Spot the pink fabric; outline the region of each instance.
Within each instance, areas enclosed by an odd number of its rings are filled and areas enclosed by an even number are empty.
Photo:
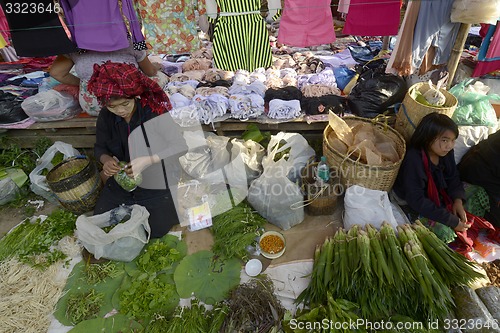
[[[495,32],[491,40],[486,56],[487,59],[500,58],[500,23],[498,23]]]
[[[397,35],[400,18],[400,12],[401,4],[400,0],[387,0],[383,1],[375,0],[351,0],[343,32],[345,34],[361,36],[386,36]]]
[[[306,2],[302,0],[285,0],[285,3],[280,23],[278,35],[278,42],[289,46],[304,47],[332,43],[335,39],[334,25],[330,5],[330,0],[311,0]]]
[[[0,7],[0,31],[6,42],[10,45],[10,38],[11,36],[10,31],[5,14],[1,6]]]
[[[491,61],[479,61],[476,66],[472,75],[472,77],[478,77],[483,75],[489,73],[500,70],[500,60],[495,60]],[[500,58],[500,23],[496,29],[491,41],[486,55],[486,59],[495,59]]]

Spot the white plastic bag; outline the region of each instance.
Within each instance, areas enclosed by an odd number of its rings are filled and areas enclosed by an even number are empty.
[[[138,205],[121,206],[105,213],[89,217],[81,214],[76,221],[76,236],[88,252],[92,253],[97,260],[102,257],[112,260],[130,262],[138,255],[146,243],[148,243],[151,231],[148,221],[149,213],[145,207]],[[107,233],[101,228],[113,225],[117,225]],[[131,216],[126,222],[118,223],[128,215]]]
[[[277,146],[278,146],[276,153],[284,153],[289,156],[287,166],[289,166],[289,172],[287,175],[292,182],[296,182],[300,177],[300,172],[307,163],[310,158],[315,155],[314,149],[310,146],[305,138],[301,134],[293,133],[280,132],[272,136],[268,145],[268,151],[267,156],[263,158],[263,165],[265,170],[265,163],[272,166],[274,157],[270,152]]]
[[[57,202],[55,198],[51,193],[51,191],[46,181],[46,176],[42,175],[42,171],[46,168],[49,172],[54,166],[51,162],[57,152],[64,154],[64,159],[75,156],[80,155],[79,151],[73,148],[73,146],[69,144],[60,141],[56,141],[52,146],[48,148],[45,152],[39,159],[36,166],[29,175],[30,183],[31,181],[30,189],[36,194],[41,196],[50,201]]]
[[[486,126],[458,126],[459,131],[459,135],[455,142],[454,152],[455,162],[457,165],[461,160],[462,158],[469,149],[481,141],[487,139],[491,131],[491,128]]]
[[[368,189],[358,185],[352,185],[346,191],[344,201],[344,206],[345,210],[344,215],[344,227],[347,231],[353,225],[357,224],[363,226],[369,223],[379,230],[385,220],[394,228],[396,228],[398,224],[394,216],[392,206],[387,192],[383,191]]]
[[[51,89],[47,91],[41,92],[27,98],[21,103],[21,107],[30,118],[38,122],[44,122],[68,119],[77,115],[82,111],[78,101],[69,94]]]
[[[451,13],[451,22],[456,22],[472,24],[487,23],[495,25],[500,15],[500,0],[455,0],[452,6]]]
[[[271,138],[268,148],[268,154],[263,159],[263,174],[251,183],[248,195],[248,202],[265,218],[271,223],[279,227],[285,231],[304,220],[303,195],[299,186],[293,181],[288,178],[293,177],[295,179],[307,162],[310,157],[314,155],[314,151],[300,134],[281,132]],[[280,153],[285,153],[276,161],[275,162],[276,155]]]
[[[231,141],[232,145],[231,150],[231,161],[239,159],[244,163],[247,177],[247,182],[249,183],[255,179],[261,174],[262,170],[262,160],[264,156],[265,152],[264,147],[258,143],[252,140],[245,141],[240,139],[232,139]]]

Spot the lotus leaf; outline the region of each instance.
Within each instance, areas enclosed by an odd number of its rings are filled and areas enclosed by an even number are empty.
[[[178,293],[181,298],[190,298],[194,292],[197,298],[207,304],[214,304],[224,299],[232,288],[237,286],[240,282],[240,276],[241,266],[239,261],[234,258],[223,260],[215,257],[211,251],[200,251],[191,255],[184,257],[175,271],[174,278]]]

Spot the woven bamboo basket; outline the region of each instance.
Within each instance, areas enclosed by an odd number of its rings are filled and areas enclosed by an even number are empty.
[[[434,107],[422,104],[412,97],[412,93],[417,90],[423,94],[431,88],[427,82],[419,82],[410,87],[397,113],[396,118],[395,128],[404,138],[408,142],[413,134],[415,129],[418,125],[423,117],[430,113],[436,112],[447,115],[451,118],[457,106],[458,102],[455,96],[443,89],[440,90],[446,98],[445,103],[442,107]]]
[[[336,207],[337,200],[339,193],[339,182],[338,178],[331,177],[329,183],[328,187],[321,188],[315,185],[316,181],[315,178],[316,170],[318,163],[317,162],[309,164],[301,170],[302,189],[304,193],[305,209],[308,214],[313,216],[322,215],[329,215],[333,213]]]
[[[63,207],[76,214],[81,214],[90,211],[94,208],[102,188],[103,184],[96,166],[94,162],[90,161],[87,156],[78,156],[63,161],[50,170],[46,178],[49,187]],[[81,169],[80,171],[67,177],[63,175],[72,169]]]
[[[376,190],[389,191],[392,187],[395,181],[403,158],[406,150],[406,143],[402,136],[395,130],[382,122],[376,122],[371,119],[349,116],[342,118],[351,128],[360,123],[369,123],[374,126],[374,130],[382,132],[390,138],[396,143],[396,150],[400,158],[396,163],[389,164],[381,166],[371,166],[352,159],[347,155],[336,150],[328,143],[328,136],[334,130],[329,126],[326,127],[323,134],[323,153],[326,157],[332,171],[337,173],[344,191],[351,185],[357,185]]]

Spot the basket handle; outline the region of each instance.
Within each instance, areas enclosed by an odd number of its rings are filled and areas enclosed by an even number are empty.
[[[407,112],[405,105],[402,103],[396,103],[394,107],[395,113],[397,114],[402,107],[403,112],[407,119],[409,123],[413,128],[414,129],[416,129],[416,127],[414,123],[412,121]]]
[[[331,185],[324,185],[326,186],[322,186],[321,190],[316,193],[316,194],[313,198],[293,203],[290,206],[291,209],[299,209],[303,207],[305,207],[309,205],[315,200],[319,197],[321,196],[321,194]]]

